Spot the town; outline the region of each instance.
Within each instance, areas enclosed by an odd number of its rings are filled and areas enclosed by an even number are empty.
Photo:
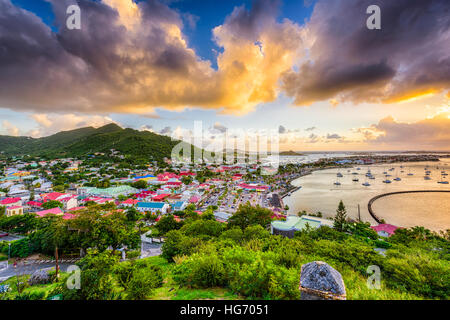
[[[307,162],[292,161],[290,156],[281,157],[278,169],[269,174],[265,162],[224,164],[204,163],[176,163],[167,158],[144,163],[113,149],[109,153],[99,152],[78,157],[50,159],[45,156],[2,156],[0,163],[2,173],[0,185],[0,292],[4,299],[118,299],[146,299],[164,290],[174,291],[171,295],[182,294],[185,287],[190,288],[188,274],[198,272],[195,287],[205,288],[221,286],[223,273],[220,264],[233,262],[235,258],[221,262],[209,255],[219,250],[245,250],[245,256],[258,254],[259,241],[270,243],[282,237],[297,246],[316,237],[327,239],[332,231],[337,240],[343,235],[363,241],[375,260],[386,256],[386,250],[407,238],[416,240],[418,229],[410,230],[383,223],[373,226],[366,222],[348,219],[344,203],[340,202],[336,213],[302,212],[288,214],[289,207],[283,203],[283,198],[302,188],[291,184],[293,180],[319,170],[385,163],[416,161],[436,161],[449,155],[419,154],[397,154],[385,155],[369,154],[322,158]],[[96,281],[113,281],[108,288],[91,284],[86,272],[81,279],[81,290],[72,290],[65,284],[75,263],[85,271],[94,272]],[[225,292],[235,299],[264,295],[265,285],[252,291],[245,289],[247,281],[231,271],[227,278],[240,280],[236,288],[228,284]],[[292,283],[284,290],[271,292],[272,298],[298,299],[299,290],[288,291],[297,286]],[[289,267],[282,272],[295,272],[297,258],[284,250],[279,253],[288,261],[278,262]],[[188,266],[198,258],[206,264],[197,271],[179,270],[180,266]],[[430,234],[439,243],[446,243],[448,235]],[[58,289],[39,291],[39,284],[52,287],[59,283]],[[354,254],[360,249],[356,244],[343,246]],[[115,282],[108,276],[117,269],[119,279]],[[309,255],[324,249],[312,249],[314,243],[309,243]],[[442,297],[441,286],[436,284],[435,296]],[[336,245],[335,239],[324,246]],[[392,296],[400,294],[392,288]],[[215,292],[211,297],[222,298]]]

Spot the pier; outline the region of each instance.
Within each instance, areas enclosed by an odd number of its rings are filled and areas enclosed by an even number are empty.
[[[376,215],[373,211],[372,206],[375,201],[380,198],[392,195],[400,194],[415,193],[419,193],[440,192],[446,192],[450,193],[450,190],[415,190],[411,191],[401,191],[386,193],[378,195],[372,198],[368,203],[368,209],[369,213],[372,217],[378,224],[382,223],[380,218],[376,216]]]

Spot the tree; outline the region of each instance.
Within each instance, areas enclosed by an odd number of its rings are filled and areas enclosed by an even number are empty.
[[[259,225],[265,228],[269,225],[271,221],[272,211],[268,209],[260,207],[259,205],[255,207],[251,206],[249,202],[247,204],[239,206],[238,210],[229,218],[228,223],[228,227],[231,228],[236,226],[241,228],[242,230],[246,229],[249,225]]]
[[[146,181],[144,180],[139,180],[135,182],[132,185],[132,187],[139,189],[143,189],[147,188],[148,185]]]
[[[47,210],[59,207],[62,208],[63,208],[63,204],[60,202],[56,200],[50,200],[42,204],[42,208],[45,210]]]
[[[347,227],[347,220],[346,209],[342,201],[342,199],[339,203],[338,208],[336,212],[336,214],[334,218],[334,228],[339,231],[343,232],[346,231]]]
[[[63,279],[59,284],[58,288],[52,293],[62,293],[65,300],[109,300],[114,298],[114,284],[112,275],[113,275],[112,271],[117,264],[119,259],[118,257],[105,252],[91,251],[82,259],[76,263],[81,269],[81,285],[79,290],[72,290],[68,289],[66,284],[67,278]]]
[[[139,220],[142,216],[142,215],[138,210],[133,207],[130,207],[126,212],[126,216],[129,222],[135,222]]]
[[[172,214],[169,214],[164,216],[157,222],[155,226],[161,234],[164,234],[172,230],[176,230],[180,229],[183,225],[183,223],[181,222],[177,222]]]
[[[188,176],[184,176],[181,180],[185,185],[190,185],[188,184],[192,183],[193,179],[192,181],[192,177]]]

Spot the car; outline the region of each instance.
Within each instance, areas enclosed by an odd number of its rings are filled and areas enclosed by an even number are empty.
[[[0,233],[0,238],[6,237],[10,234],[7,233]]]

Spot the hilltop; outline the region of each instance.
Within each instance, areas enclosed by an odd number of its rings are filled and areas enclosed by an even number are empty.
[[[70,157],[99,152],[109,152],[112,148],[126,155],[152,157],[159,159],[170,156],[172,148],[180,141],[173,140],[169,137],[160,135],[147,131],[140,131],[128,128],[124,129],[112,123],[99,128],[88,127],[67,131],[63,131],[50,136],[40,138],[22,137],[0,136],[0,151],[8,156],[32,155],[41,156],[66,156]]]

